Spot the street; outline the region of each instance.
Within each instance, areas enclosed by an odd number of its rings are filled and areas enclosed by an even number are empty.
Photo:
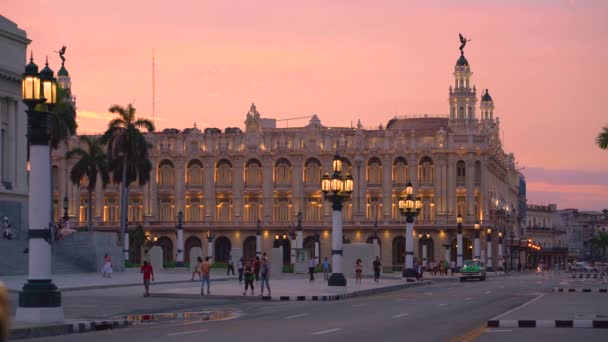
[[[36,341],[130,341],[197,341],[203,338],[212,340],[235,341],[246,339],[250,341],[368,341],[379,338],[383,341],[511,341],[516,339],[522,341],[543,340],[543,336],[565,341],[584,336],[587,341],[605,340],[608,333],[605,329],[557,329],[539,328],[489,329],[485,327],[487,320],[508,312],[538,297],[534,303],[521,309],[535,308],[534,315],[546,304],[549,309],[553,299],[564,300],[564,294],[551,294],[552,288],[564,282],[565,276],[559,279],[549,275],[542,277],[529,274],[517,274],[491,278],[484,282],[471,281],[463,283],[451,281],[438,281],[433,285],[396,291],[372,296],[332,302],[241,302],[225,300],[190,299],[150,298],[146,299],[130,296],[121,297],[119,289],[112,289],[113,294],[106,294],[110,302],[129,306],[131,302],[138,303],[150,299],[150,310],[166,306],[165,310],[152,312],[168,312],[172,310],[193,311],[224,309],[233,309],[238,312],[238,317],[222,321],[206,322],[162,321],[135,325],[129,328],[38,339]],[[607,314],[608,295],[604,294],[584,294],[598,299],[587,309],[598,317]],[[562,319],[564,314],[548,309],[534,319]],[[76,297],[87,297],[87,291],[65,292],[66,309]],[[515,310],[509,314],[517,316],[519,311]],[[138,312],[143,313],[143,308],[137,308]],[[530,313],[523,318],[530,319]]]

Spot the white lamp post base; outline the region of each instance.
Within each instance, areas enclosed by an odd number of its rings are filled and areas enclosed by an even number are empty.
[[[15,320],[21,322],[37,323],[41,323],[64,322],[64,311],[62,306],[57,307],[18,307],[16,311],[16,315]]]

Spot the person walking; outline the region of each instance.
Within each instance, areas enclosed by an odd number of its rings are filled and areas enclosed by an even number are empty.
[[[200,268],[202,261],[203,261],[201,257],[197,257],[197,264],[195,268],[193,269],[192,276],[191,280],[193,281],[195,280],[194,278],[195,274],[198,274],[199,278],[199,280],[203,280],[201,278]]]
[[[329,262],[327,257],[325,257],[323,262],[322,265],[324,276],[324,280],[327,281],[328,281],[329,277]]]
[[[111,278],[112,270],[111,257],[107,252],[104,256],[104,264],[102,270],[102,277],[106,277]]]
[[[260,257],[258,256],[257,255],[253,264],[253,269],[256,281],[259,281],[260,266]]]
[[[210,295],[210,277],[211,263],[209,262],[210,258],[206,257],[203,263],[202,262],[200,267],[201,279],[201,295],[204,295],[204,290],[205,284],[206,282],[207,291],[207,295]]]
[[[376,256],[376,258],[373,263],[374,277],[374,282],[379,282],[380,273],[381,267],[381,262],[379,256]]]
[[[356,284],[361,284],[362,272],[363,268],[361,262],[362,264],[362,260],[357,258],[355,268]]]
[[[140,273],[143,274],[143,280],[145,291],[144,297],[148,297],[150,296],[149,292],[149,288],[151,281],[154,281],[154,276],[153,267],[147,262],[149,261],[144,261],[144,263],[141,267],[140,269]]]
[[[442,277],[446,271],[445,264],[444,260],[441,260],[439,263],[439,272]]]
[[[455,271],[456,265],[454,261],[450,261],[450,265],[451,275],[453,276]],[[446,270],[446,274],[447,276],[447,272]]]
[[[227,277],[231,271],[233,276],[235,275],[234,268],[234,262],[231,255],[228,258],[228,264],[227,273]]]
[[[310,282],[314,281],[314,272],[316,265],[314,258],[315,257],[310,257],[308,261],[307,260],[307,264],[309,271],[309,280]]]
[[[241,257],[238,262],[237,265],[238,272],[239,276],[239,283],[242,283],[243,279],[243,275],[244,265],[243,257]]]
[[[264,286],[266,285],[268,292],[268,296],[271,296],[271,292],[269,284],[270,269],[270,265],[267,258],[263,258],[262,257],[260,274],[261,278],[261,296],[264,296]]]
[[[248,288],[251,287],[251,295],[255,294],[254,293],[254,285],[253,283],[255,275],[254,272],[252,265],[250,261],[247,261],[244,269],[244,273],[245,287],[243,294],[244,295],[246,295]]]

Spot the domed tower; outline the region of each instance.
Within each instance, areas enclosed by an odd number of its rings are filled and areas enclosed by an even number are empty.
[[[67,70],[64,65],[63,61],[61,67],[57,73],[57,83],[59,87],[66,91],[67,98],[75,109],[76,109],[75,98],[71,91],[71,78],[68,71]]]
[[[465,57],[463,52],[461,49],[461,55],[456,63],[454,73],[455,81],[454,88],[450,87],[450,124],[472,124],[476,119],[475,111],[477,99],[476,98],[476,90],[475,86],[471,87],[470,80],[472,74],[471,72],[469,63]]]
[[[494,118],[493,117],[493,112],[494,106],[492,98],[489,93],[487,88],[484,94],[481,99],[481,106],[480,104],[482,121],[485,123],[489,123],[493,122]]]

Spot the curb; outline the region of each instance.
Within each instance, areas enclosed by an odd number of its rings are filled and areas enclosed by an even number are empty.
[[[131,324],[126,320],[104,320],[102,321],[74,322],[75,323],[61,323],[53,325],[19,328],[11,329],[9,335],[9,339],[13,340],[35,338],[63,335],[75,333],[80,333],[90,331],[96,331],[113,329],[126,327]]]
[[[581,273],[580,275],[579,273],[577,278],[577,276],[577,274],[574,274],[570,277],[574,279],[576,278],[582,279],[585,278],[591,278],[595,279],[600,278],[603,276],[596,274],[598,273],[584,273],[586,274]],[[593,275],[593,277],[590,276]]]
[[[488,328],[593,328],[608,329],[608,320],[490,320],[486,322]]]
[[[408,282],[380,288],[376,288],[357,291],[346,293],[331,295],[312,295],[282,296],[277,296],[275,297],[254,295],[256,296],[228,295],[221,295],[203,296],[191,294],[178,294],[164,293],[152,294],[154,297],[169,298],[199,298],[222,299],[230,299],[246,301],[277,301],[281,302],[290,301],[327,301],[342,300],[355,297],[372,295],[412,287],[425,286],[433,283],[429,281],[421,281],[419,282]]]
[[[593,289],[587,288],[553,288],[553,292],[559,292],[563,293],[564,292],[571,293],[575,292],[590,293],[594,292],[599,293],[608,293],[608,288],[597,288]]]

